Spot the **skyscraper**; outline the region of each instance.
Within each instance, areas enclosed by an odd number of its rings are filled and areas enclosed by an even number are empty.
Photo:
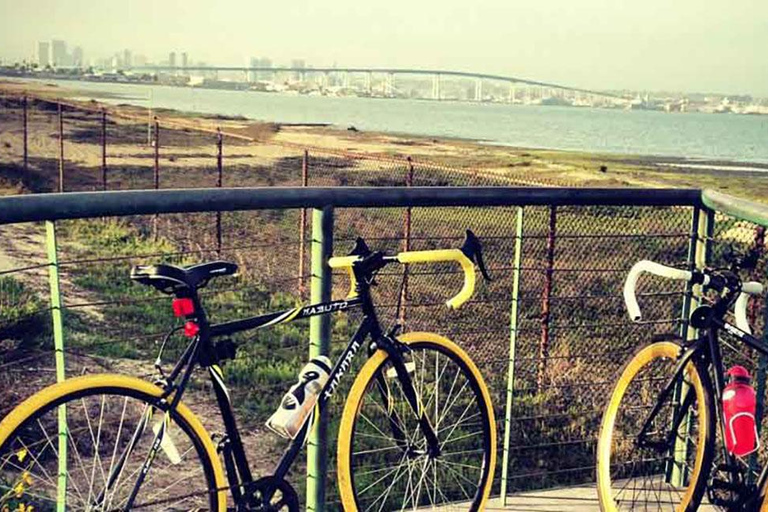
[[[187,68],[188,66],[188,56],[187,52],[182,52],[181,55],[181,67],[183,68]]]
[[[170,52],[169,54],[169,58],[168,60],[169,66],[175,68],[176,66],[176,52]]]
[[[81,68],[85,66],[83,50],[81,46],[75,46],[72,52],[72,64],[73,66]]]
[[[51,47],[52,45],[52,64],[57,67],[61,66],[65,66],[69,65],[69,56],[67,52],[67,46],[65,41],[61,40],[52,40]]]
[[[45,68],[51,64],[50,42],[38,42],[38,63],[41,68]]]
[[[122,66],[125,68],[131,68],[133,65],[133,60],[131,51],[127,49],[125,49],[124,51],[123,49],[122,62]]]

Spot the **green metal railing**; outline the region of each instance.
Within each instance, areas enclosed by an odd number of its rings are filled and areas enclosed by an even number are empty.
[[[49,267],[50,300],[55,357],[56,382],[63,382],[66,377],[66,370],[64,354],[64,339],[63,310],[60,289],[58,254],[55,224],[51,221],[46,221],[46,244]],[[65,502],[67,485],[67,451],[68,441],[66,411],[66,405],[60,405],[58,409],[58,478],[57,509],[61,512],[66,510]]]
[[[65,379],[63,306],[60,291],[59,263],[54,219],[101,217],[105,215],[152,214],[184,211],[223,211],[274,208],[312,208],[311,251],[311,301],[327,301],[332,291],[332,275],[326,263],[333,252],[335,209],[354,207],[397,207],[515,206],[514,247],[511,257],[511,288],[509,292],[509,331],[508,352],[505,356],[506,376],[502,448],[499,486],[494,488],[504,502],[511,492],[510,479],[514,477],[512,466],[513,453],[512,438],[515,423],[516,385],[521,327],[522,281],[526,268],[525,225],[528,208],[534,205],[571,205],[575,206],[636,204],[640,206],[679,205],[691,210],[691,226],[687,265],[700,268],[710,263],[718,216],[724,216],[768,227],[768,207],[710,191],[693,194],[689,191],[653,191],[653,196],[644,191],[552,189],[548,190],[504,188],[484,189],[441,188],[398,190],[393,189],[361,188],[352,190],[331,189],[209,190],[75,194],[0,198],[0,223],[17,222],[45,219],[49,273],[51,310],[57,381]],[[306,493],[307,510],[320,511],[325,510],[328,466],[328,445],[327,418],[322,417],[308,442]],[[331,323],[328,316],[318,316],[310,324],[310,357],[330,354]],[[689,312],[696,306],[697,290],[687,290],[681,313],[681,334],[688,339],[694,335],[686,322]],[[59,454],[66,454],[66,412],[59,408]],[[66,456],[60,458],[59,479],[59,495],[66,491]],[[759,390],[765,390],[765,361],[761,361],[757,384]]]

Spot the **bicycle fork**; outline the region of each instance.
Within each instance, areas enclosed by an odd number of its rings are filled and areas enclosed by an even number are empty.
[[[399,345],[395,342],[385,349],[388,353],[395,372],[395,376],[399,381],[400,385],[411,410],[417,416],[420,429],[426,441],[426,454],[433,458],[439,456],[441,450],[435,429],[428,417],[424,408],[421,398],[416,391],[407,364],[403,358]],[[385,375],[380,372],[376,377],[376,386],[383,402],[387,407],[387,412],[390,428],[398,446],[411,455],[422,455],[412,444],[412,440],[408,440],[401,419],[395,409],[389,384]]]

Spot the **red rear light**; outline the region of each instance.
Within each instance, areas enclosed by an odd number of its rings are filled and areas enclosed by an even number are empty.
[[[184,332],[185,336],[192,338],[196,336],[200,329],[198,325],[192,321],[188,321],[184,327]]]
[[[194,305],[193,301],[189,298],[175,298],[172,303],[173,310],[176,317],[188,316],[194,314]]]

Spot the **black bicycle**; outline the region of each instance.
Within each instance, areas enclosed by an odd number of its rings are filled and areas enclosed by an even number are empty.
[[[644,347],[629,360],[622,371],[604,414],[597,451],[597,471],[600,506],[603,511],[642,510],[692,511],[697,510],[768,511],[765,495],[768,478],[768,465],[755,480],[750,474],[749,457],[737,457],[722,444],[722,454],[716,454],[717,430],[723,440],[729,432],[724,420],[723,401],[725,384],[723,358],[719,337],[721,330],[762,355],[768,355],[768,346],[751,334],[746,313],[748,296],[762,294],[763,286],[756,282],[743,283],[738,274],[740,270],[754,266],[756,259],[754,254],[732,264],[730,268],[686,271],[668,267],[649,261],[641,261],[632,268],[625,283],[624,296],[631,319],[639,322],[641,315],[635,294],[635,285],[641,273],[646,272],[667,278],[685,281],[715,296],[713,302],[696,306],[690,317],[690,326],[698,331],[691,341],[658,341]],[[735,325],[725,320],[732,307],[735,315]]]
[[[176,510],[299,511],[298,495],[285,478],[315,424],[361,349],[368,355],[347,396],[339,430],[337,462],[340,499],[345,510],[382,511],[437,507],[441,510],[482,510],[490,494],[496,458],[496,427],[489,394],[478,368],[458,345],[437,334],[419,332],[397,335],[397,328],[383,332],[370,291],[376,273],[389,264],[454,261],[463,267],[465,280],[461,292],[446,304],[455,309],[473,295],[476,262],[486,278],[479,240],[469,230],[462,249],[403,252],[393,256],[369,250],[361,238],[350,256],[329,259],[330,267],[349,269],[353,289],[348,297],[221,324],[211,324],[197,291],[215,277],[235,274],[238,266],[223,261],[182,268],[170,265],[136,266],[130,278],[173,296],[174,313],[186,320],[182,331],[191,340],[171,371],[163,374],[159,356],[156,365],[161,377],[154,383],[122,375],[104,374],[73,378],[40,391],[16,408],[0,424],[0,508],[32,507],[36,510]],[[236,345],[226,337],[238,332],[361,307],[363,320],[333,367],[316,401],[315,413],[305,422],[270,476],[257,478],[252,475],[219,363],[236,357]],[[224,435],[215,441],[182,400],[197,366],[208,370],[223,423]]]

